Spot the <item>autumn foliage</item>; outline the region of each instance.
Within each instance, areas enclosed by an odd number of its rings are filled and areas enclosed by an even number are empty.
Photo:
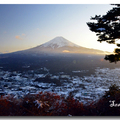
[[[110,101],[115,100],[116,103],[120,103],[120,91],[117,87],[117,86],[114,85],[110,87],[110,88],[100,100],[96,102],[92,102],[88,104],[87,105],[83,104],[77,100],[76,100],[71,96],[70,96],[66,98],[58,95],[54,93],[46,92],[40,92],[37,94],[29,94],[24,97],[25,98],[20,98],[18,99],[11,95],[3,96],[1,96],[0,101],[0,116],[115,116],[120,115],[120,107],[110,107]]]

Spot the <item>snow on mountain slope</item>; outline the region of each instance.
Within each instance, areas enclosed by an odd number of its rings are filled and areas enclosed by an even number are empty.
[[[41,45],[44,47],[52,47],[54,50],[54,48],[58,48],[67,46],[74,47],[81,47],[73,43],[62,37],[57,37]]]

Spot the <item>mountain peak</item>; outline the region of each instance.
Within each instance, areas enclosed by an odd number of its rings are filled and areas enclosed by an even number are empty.
[[[53,39],[65,39],[65,38],[61,36],[58,36]]]
[[[57,36],[59,37],[56,37],[53,39],[41,45],[44,47],[52,47],[54,50],[54,48],[58,48],[66,46],[75,47],[79,47],[79,46],[69,41],[61,36]]]

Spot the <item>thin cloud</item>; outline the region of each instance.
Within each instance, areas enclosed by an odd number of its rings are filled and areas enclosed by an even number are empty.
[[[23,33],[22,36],[26,36],[27,35]]]
[[[17,39],[22,40],[22,38],[18,35],[14,37]]]
[[[23,40],[25,37],[26,39],[26,34],[22,33],[24,34],[18,35],[15,36],[16,39]]]

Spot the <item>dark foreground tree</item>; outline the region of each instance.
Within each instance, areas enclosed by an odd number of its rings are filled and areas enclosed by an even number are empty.
[[[119,48],[120,46],[119,40],[120,38],[120,4],[111,4],[116,6],[114,7],[109,11],[105,14],[107,15],[100,16],[102,15],[95,15],[95,17],[91,17],[91,20],[95,20],[95,22],[88,22],[87,24],[92,32],[95,32],[98,37],[98,41],[100,42],[105,41],[110,44],[116,44]],[[120,49],[118,48],[117,47],[114,51],[114,54],[108,55],[105,56],[105,60],[110,60],[108,61],[113,62],[117,63],[115,62],[120,61]]]

